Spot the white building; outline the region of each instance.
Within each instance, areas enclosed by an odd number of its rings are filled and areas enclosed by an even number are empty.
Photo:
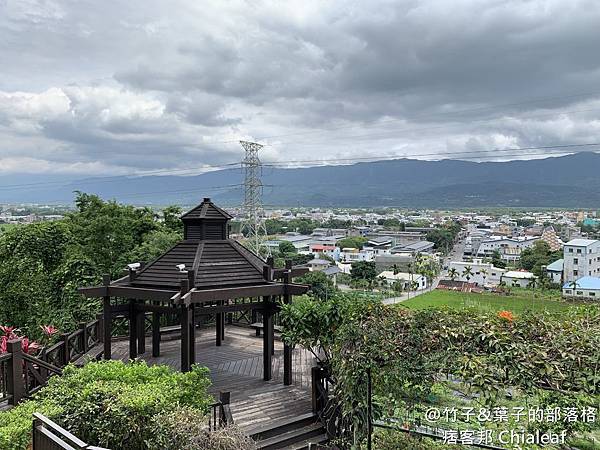
[[[495,267],[490,263],[483,263],[481,259],[474,259],[473,262],[454,261],[449,263],[448,270],[455,269],[458,275],[455,279],[457,281],[471,282],[481,286],[489,285],[490,286],[495,286],[499,284],[502,276],[505,272],[505,269]],[[469,278],[467,281],[465,271],[467,267],[471,267]]]
[[[586,276],[596,277],[600,276],[600,241],[587,239],[573,239],[566,243],[564,247],[564,265],[563,274],[565,282],[570,282]]]
[[[554,283],[558,283],[558,284],[562,283],[563,275],[564,259],[560,259],[546,266],[546,274],[549,279]]]
[[[410,289],[413,290],[422,290],[427,288],[427,278],[419,274],[413,273],[409,273],[399,272],[394,274],[394,271],[383,271],[377,276],[385,278],[389,286],[391,286],[397,281],[402,282],[402,290],[408,290],[411,285],[416,284],[416,289]]]
[[[537,279],[533,273],[526,271],[506,271],[502,277],[502,281],[509,287],[515,286],[522,287],[528,287],[533,279]]]
[[[366,250],[361,250],[354,248],[343,248],[340,254],[340,261],[343,262],[350,263],[358,261],[374,261],[374,252]]]
[[[503,260],[510,262],[515,262],[520,258],[520,254],[523,249],[532,247],[536,241],[540,239],[539,237],[515,237],[491,236],[483,241],[482,240],[477,251],[477,256],[482,257],[491,257],[495,251],[499,252]]]
[[[573,282],[573,281],[565,283],[562,289],[563,296],[568,297],[576,297],[583,298],[600,299],[600,278],[596,277],[586,276],[580,278]]]

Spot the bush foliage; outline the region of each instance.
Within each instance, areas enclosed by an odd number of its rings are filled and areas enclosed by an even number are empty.
[[[540,406],[550,408],[570,405],[598,407],[600,400],[600,309],[595,306],[574,308],[560,313],[539,312],[516,315],[509,311],[491,313],[468,309],[431,309],[414,311],[373,302],[360,302],[337,298],[329,302],[320,302],[307,299],[284,308],[282,314],[283,336],[287,343],[323,349],[334,383],[334,397],[342,414],[342,429],[349,436],[366,436],[366,389],[367,371],[371,370],[374,386],[374,418],[393,416],[400,407],[430,402],[436,385],[445,380],[455,389],[460,388],[466,398],[475,398],[479,404],[491,407],[516,394],[524,401],[534,399]],[[561,427],[572,433],[590,431],[592,425],[579,423]],[[543,431],[546,424],[534,424]]]
[[[154,448],[147,445],[156,438],[157,429],[153,417],[168,413],[180,407],[187,408],[199,417],[204,417],[213,398],[206,392],[210,384],[208,369],[196,366],[188,373],[175,372],[167,366],[149,366],[144,362],[123,363],[119,361],[91,362],[82,368],[67,365],[62,376],[51,377],[47,386],[40,390],[33,398],[4,413],[0,413],[0,449],[25,449],[30,442],[33,412],[41,412],[84,441],[108,448],[138,450]]]

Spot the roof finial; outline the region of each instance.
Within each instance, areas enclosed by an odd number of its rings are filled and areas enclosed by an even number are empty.
[[[206,197],[202,200],[205,202],[210,202],[211,201],[209,197]]]

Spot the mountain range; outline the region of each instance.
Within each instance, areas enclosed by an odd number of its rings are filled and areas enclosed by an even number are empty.
[[[402,159],[342,165],[296,168],[264,168],[262,176],[264,187],[263,200],[266,205],[281,206],[313,206],[364,207],[387,206],[416,208],[485,207],[600,207],[600,154],[586,152],[565,156],[531,160],[519,160],[504,162],[475,162],[456,160],[427,161],[411,159]],[[0,203],[56,203],[73,201],[73,192],[78,190],[129,203],[162,205],[169,204],[191,205],[208,196],[224,205],[240,204],[243,197],[243,174],[240,168],[215,171],[194,176],[146,176],[132,177],[122,176],[95,178],[35,178],[28,186],[14,187],[19,177],[0,177]]]

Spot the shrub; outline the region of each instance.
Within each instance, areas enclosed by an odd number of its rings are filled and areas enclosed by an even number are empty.
[[[163,450],[252,450],[256,448],[254,441],[247,436],[237,427],[233,425],[209,433],[207,426],[207,418],[195,409],[186,407],[179,407],[173,410],[165,412],[155,416],[152,421],[152,427],[155,431],[151,439],[147,442],[148,448],[159,448]]]
[[[81,439],[95,445],[117,449],[147,449],[145,442],[153,436],[154,430],[150,423],[154,416],[181,406],[192,408],[201,415],[206,413],[213,398],[206,393],[210,382],[207,369],[196,366],[188,373],[175,372],[167,366],[148,366],[145,362],[123,363],[119,361],[92,362],[81,368],[66,366],[62,376],[51,377],[47,386],[40,390],[32,400],[23,403],[7,413],[0,414],[0,435],[15,440],[16,444],[6,447],[10,449],[25,449],[31,431],[32,413],[38,410]]]

